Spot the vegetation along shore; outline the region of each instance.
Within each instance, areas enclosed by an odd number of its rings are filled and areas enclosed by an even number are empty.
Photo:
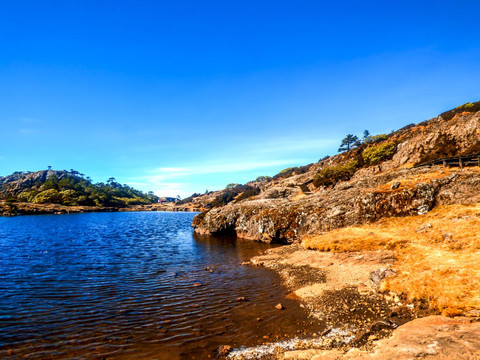
[[[93,183],[90,178],[72,169],[70,171],[64,170],[60,171],[49,169],[35,172],[17,172],[5,177],[0,177],[0,215],[7,216],[49,214],[59,214],[93,212],[128,211],[196,211],[200,210],[191,205],[180,205],[175,202],[159,202],[159,197],[153,194],[153,192],[145,193],[129,186],[120,184],[113,178],[108,179],[105,183]]]

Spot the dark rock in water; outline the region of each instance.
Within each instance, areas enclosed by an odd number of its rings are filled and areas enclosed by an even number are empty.
[[[283,310],[286,308],[280,303],[279,303],[274,307],[278,310]]]
[[[248,300],[247,298],[242,296],[243,297],[239,297],[235,300],[238,302],[247,302]]]
[[[217,354],[220,356],[225,356],[229,354],[232,350],[232,347],[229,345],[221,345],[217,350]]]
[[[194,283],[193,282],[193,287],[198,287],[202,286],[202,284],[198,282]]]

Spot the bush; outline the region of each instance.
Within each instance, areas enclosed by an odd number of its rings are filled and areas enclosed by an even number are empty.
[[[327,167],[321,170],[315,175],[313,183],[316,187],[323,186],[335,185],[338,181],[347,181],[353,176],[356,171],[360,166],[358,160],[354,160],[344,165],[339,165]]]
[[[212,207],[220,207],[225,205],[234,200],[236,195],[238,195],[238,193],[232,190],[226,190],[221,194],[216,197],[211,204]]]
[[[273,176],[273,179],[276,179],[290,177],[295,169],[297,169],[294,167],[290,167],[282,170],[277,174]]]
[[[28,202],[33,202],[33,201],[35,197],[39,192],[34,190],[26,190],[28,191],[24,191],[18,194],[18,196],[17,196],[19,201]]]
[[[296,167],[291,167],[284,169],[274,176],[273,177],[274,181],[275,180],[282,178],[287,178],[293,175],[297,175],[302,174],[307,172],[313,164],[311,163],[309,164],[304,166]]]
[[[260,176],[258,177],[253,181],[257,182],[270,181],[272,178],[269,176]]]
[[[39,193],[34,197],[33,202],[42,204],[45,203],[61,203],[61,197],[56,189],[49,189]]]
[[[447,111],[439,115],[444,119],[448,121],[449,120],[450,120],[456,115],[463,112],[475,112],[480,111],[480,101],[473,103],[467,103],[457,107],[457,108]]]
[[[364,141],[364,142],[368,144],[371,143],[375,143],[386,140],[388,137],[388,135],[384,134],[381,134],[377,135],[367,136]]]
[[[225,205],[235,200],[236,196],[242,193],[250,190],[254,188],[253,187],[246,185],[239,185],[237,184],[233,187],[231,187],[227,189],[222,193],[216,197],[210,205],[212,207],[220,207]]]
[[[233,189],[241,184],[233,183],[231,183],[227,185],[225,189],[229,190]]]
[[[247,199],[259,194],[260,193],[260,189],[258,188],[250,188],[242,193],[236,198],[235,202],[239,202],[239,201]]]
[[[393,142],[385,142],[380,144],[370,147],[363,151],[362,156],[364,160],[367,165],[375,165],[392,158],[396,151],[396,144]]]

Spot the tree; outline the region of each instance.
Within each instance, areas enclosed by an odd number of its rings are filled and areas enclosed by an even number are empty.
[[[354,144],[358,141],[359,141],[358,137],[351,134],[348,134],[342,141],[340,146],[338,150],[339,152],[346,151],[350,150]]]
[[[363,135],[363,140],[365,140],[370,136],[370,132],[368,130],[364,130]]]
[[[260,176],[258,177],[253,181],[258,182],[267,181],[271,180],[271,177],[267,176]]]
[[[70,175],[75,176],[73,177],[77,177],[80,173],[77,171],[73,169],[70,169]]]

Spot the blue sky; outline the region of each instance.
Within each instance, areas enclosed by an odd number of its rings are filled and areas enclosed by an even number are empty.
[[[19,170],[40,170],[50,165],[55,169],[74,169],[91,176],[94,181],[104,181],[110,177],[146,191],[153,190],[159,195],[186,196],[194,192],[219,189],[232,182],[242,183],[262,175],[274,175],[283,168],[315,162],[324,156],[335,154],[341,140],[347,132],[361,135],[365,128],[372,133],[385,133],[413,122],[420,122],[463,103],[480,100],[480,29],[472,16],[480,12],[478,1],[214,1],[19,1],[2,2],[0,6],[0,123],[3,135],[0,144],[0,176]]]

